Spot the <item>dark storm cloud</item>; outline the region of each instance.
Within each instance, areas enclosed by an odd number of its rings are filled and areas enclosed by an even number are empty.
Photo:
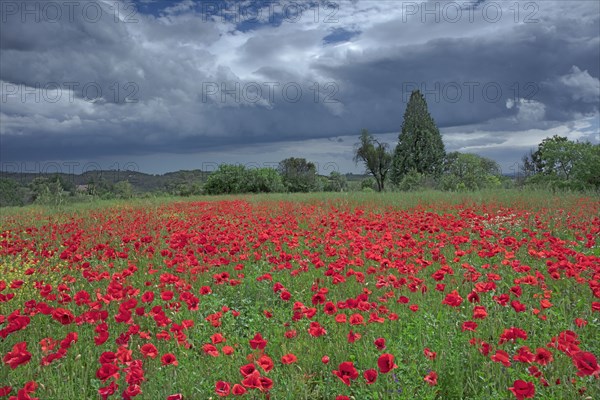
[[[234,146],[284,156],[315,155],[350,163],[352,143],[362,128],[389,136],[393,145],[410,91],[420,89],[425,93],[431,113],[441,129],[449,149],[477,152],[507,163],[538,139],[554,133],[595,140],[600,94],[600,11],[597,2],[527,2],[536,5],[535,14],[522,3],[518,16],[505,7],[503,17],[494,22],[482,10],[494,10],[496,2],[477,1],[472,23],[467,16],[453,23],[443,11],[451,2],[428,2],[439,15],[420,15],[424,5],[414,2],[343,1],[334,9],[303,6],[302,13],[287,19],[281,10],[300,3],[280,1],[280,13],[269,23],[267,2],[239,2],[263,13],[253,26],[244,17],[226,18],[210,14],[195,2],[146,2],[143,6],[109,0],[96,2],[102,11],[100,16],[75,12],[73,18],[65,17],[54,23],[39,21],[3,6],[0,33],[0,129],[2,161],[143,157],[158,154],[216,154]],[[331,152],[322,152],[319,147],[333,145],[329,138],[345,138]],[[297,153],[283,143],[303,143]],[[230,17],[236,3],[225,3]],[[14,1],[19,8],[26,2]]]

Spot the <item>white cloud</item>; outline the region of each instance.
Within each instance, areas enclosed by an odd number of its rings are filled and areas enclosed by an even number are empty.
[[[582,100],[591,103],[597,103],[600,98],[600,79],[591,76],[587,70],[580,70],[577,66],[573,66],[568,74],[562,76],[558,79],[563,85],[572,90],[571,95],[574,100]]]

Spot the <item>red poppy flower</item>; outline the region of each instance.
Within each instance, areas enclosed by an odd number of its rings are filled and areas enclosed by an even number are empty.
[[[500,336],[499,344],[502,344],[510,341],[514,342],[518,339],[521,339],[526,340],[528,336],[526,332],[523,329],[512,327],[508,329],[505,329],[501,335]]]
[[[338,323],[345,323],[347,320],[347,316],[344,314],[337,314],[335,318],[335,321]]]
[[[366,381],[367,384],[371,384],[375,383],[377,379],[378,373],[375,369],[369,369],[363,372],[363,376]]]
[[[365,324],[364,319],[364,318],[361,314],[356,313],[352,315],[351,315],[349,319],[349,323],[352,325],[358,325]]]
[[[68,332],[66,336],[60,343],[61,350],[62,349],[68,349],[75,343],[77,343],[78,339],[78,333],[76,332]]]
[[[110,378],[114,378],[116,380],[120,379],[119,378],[119,367],[113,364],[102,364],[100,368],[96,371],[96,377],[104,382]]]
[[[254,338],[249,341],[251,349],[259,349],[261,350],[265,348],[267,344],[267,342],[262,336],[259,332],[254,337]]]
[[[351,330],[348,334],[347,338],[348,342],[349,343],[353,343],[357,340],[361,338],[361,334],[354,332]]]
[[[226,339],[219,333],[215,333],[217,334],[214,334],[210,337],[211,339],[212,344],[215,345],[226,341]]]
[[[282,290],[280,293],[280,298],[285,301],[287,301],[291,299],[291,294],[290,292],[286,290]]]
[[[270,357],[266,355],[263,355],[258,359],[257,364],[267,373],[273,369],[274,365],[273,361]]]
[[[15,344],[12,349],[12,351],[10,351],[4,356],[3,361],[10,366],[11,369],[14,369],[21,365],[27,364],[31,358],[31,354],[27,350],[27,342],[21,342]]]
[[[379,357],[377,362],[380,372],[384,374],[389,372],[393,369],[397,368],[397,366],[394,362],[394,357],[393,355],[388,353],[384,353]]]
[[[517,313],[526,311],[526,305],[516,300],[514,300],[511,302],[511,306]]]
[[[438,376],[436,372],[435,371],[431,371],[424,377],[424,381],[428,383],[431,386],[436,386],[437,384],[437,380]]]
[[[352,380],[358,379],[358,372],[354,366],[354,362],[343,362],[339,364],[338,370],[331,371],[345,384],[350,386]]]
[[[490,357],[492,361],[501,363],[506,367],[510,367],[511,365],[510,357],[507,352],[506,352],[502,350],[497,350],[495,354]]]
[[[124,390],[123,395],[123,399],[129,399],[138,395],[142,393],[141,387],[136,384],[132,384],[134,385],[130,385]]]
[[[314,337],[319,337],[324,335],[328,332],[317,322],[314,321],[310,323],[310,326],[308,330],[309,334]]]
[[[51,351],[55,348],[58,343],[57,341],[51,338],[44,338],[39,342],[41,349],[43,353],[47,353]]]
[[[245,377],[253,373],[256,369],[255,365],[253,364],[247,364],[245,365],[240,367],[240,373]]]
[[[52,313],[52,318],[57,321],[61,323],[63,325],[67,325],[71,323],[75,320],[75,318],[72,312],[68,310],[61,308],[56,308]]]
[[[386,348],[386,342],[384,338],[377,338],[374,342],[374,344],[378,350],[382,350]]]
[[[426,348],[425,347],[424,352],[425,357],[426,357],[431,360],[435,360],[437,353],[432,351],[428,348]]]
[[[206,354],[213,357],[218,357],[219,355],[218,349],[213,345],[208,343],[202,346],[202,349],[204,352]]]
[[[442,304],[444,304],[448,305],[452,307],[456,307],[460,306],[463,301],[463,299],[459,294],[457,290],[453,290],[451,293],[447,294],[445,298],[442,302]]]
[[[161,357],[161,361],[163,366],[171,365],[176,366],[178,365],[178,362],[174,354],[170,353],[166,353]]]
[[[225,397],[229,395],[231,390],[230,384],[227,382],[223,381],[219,381],[215,383],[215,393],[221,397]]]
[[[101,396],[102,400],[106,400],[115,393],[118,388],[117,383],[116,385],[115,381],[111,381],[109,385],[104,387],[100,387],[98,390],[98,394]]]
[[[5,397],[9,395],[12,391],[12,387],[10,386],[3,386],[5,387],[0,387],[0,397]]]
[[[156,347],[151,343],[147,343],[143,345],[142,345],[140,349],[140,350],[142,354],[145,358],[150,358],[155,359],[158,355],[158,351]]]
[[[262,388],[262,385],[260,377],[260,373],[256,370],[253,371],[253,372],[244,377],[244,378],[241,384],[247,388],[256,388],[258,389]]]
[[[526,382],[522,380],[517,380],[512,384],[514,385],[508,389],[516,396],[517,400],[521,400],[526,398],[530,398],[534,397],[535,391],[535,385],[531,382]]]
[[[262,376],[260,378],[260,385],[261,385],[259,389],[264,392],[266,392],[272,389],[273,383],[273,381],[269,378]]]
[[[247,391],[243,386],[239,384],[235,384],[232,389],[232,393],[237,396],[239,396],[244,395]]]
[[[295,330],[289,330],[284,333],[284,336],[289,339],[293,338],[297,336],[297,331]]]
[[[542,365],[546,365],[553,361],[553,356],[551,352],[544,348],[537,348],[535,356],[535,360],[538,364]]]
[[[517,353],[513,358],[515,361],[525,363],[529,363],[533,362],[536,358],[536,355],[532,353],[528,347],[526,346],[522,346],[522,347],[518,349]]]
[[[323,312],[328,315],[334,315],[337,311],[337,309],[334,303],[330,301],[326,303],[325,303],[324,307]]]
[[[578,370],[577,376],[594,376],[598,377],[600,374],[600,365],[599,367],[596,357],[592,353],[579,351],[572,356],[572,360]]]
[[[484,306],[475,306],[473,310],[473,319],[485,319],[488,315],[486,310]]]
[[[297,362],[297,357],[293,354],[289,353],[281,357],[281,362],[284,364],[291,364]]]

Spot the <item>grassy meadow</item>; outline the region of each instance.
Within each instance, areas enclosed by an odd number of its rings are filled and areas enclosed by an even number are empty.
[[[600,398],[600,200],[590,195],[503,190],[453,194],[437,192],[389,193],[286,194],[144,199],[76,204],[52,208],[36,206],[0,210],[0,398],[80,399],[204,399],[225,397],[255,399],[591,399]]]

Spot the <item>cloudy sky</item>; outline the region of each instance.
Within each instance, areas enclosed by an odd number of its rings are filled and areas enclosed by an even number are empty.
[[[363,172],[352,160],[352,150],[362,127],[395,147],[409,93],[416,88],[424,92],[432,115],[442,133],[447,151],[473,152],[497,160],[505,173],[513,172],[522,155],[546,137],[557,134],[576,140],[600,141],[600,1],[403,1],[399,0],[233,1],[98,0],[94,1],[1,1],[0,6],[0,152],[3,171],[56,171],[80,173],[90,169],[133,169],[156,174],[182,169],[214,169],[218,163],[240,163],[266,167],[290,156],[304,157],[319,164],[319,172]]]

